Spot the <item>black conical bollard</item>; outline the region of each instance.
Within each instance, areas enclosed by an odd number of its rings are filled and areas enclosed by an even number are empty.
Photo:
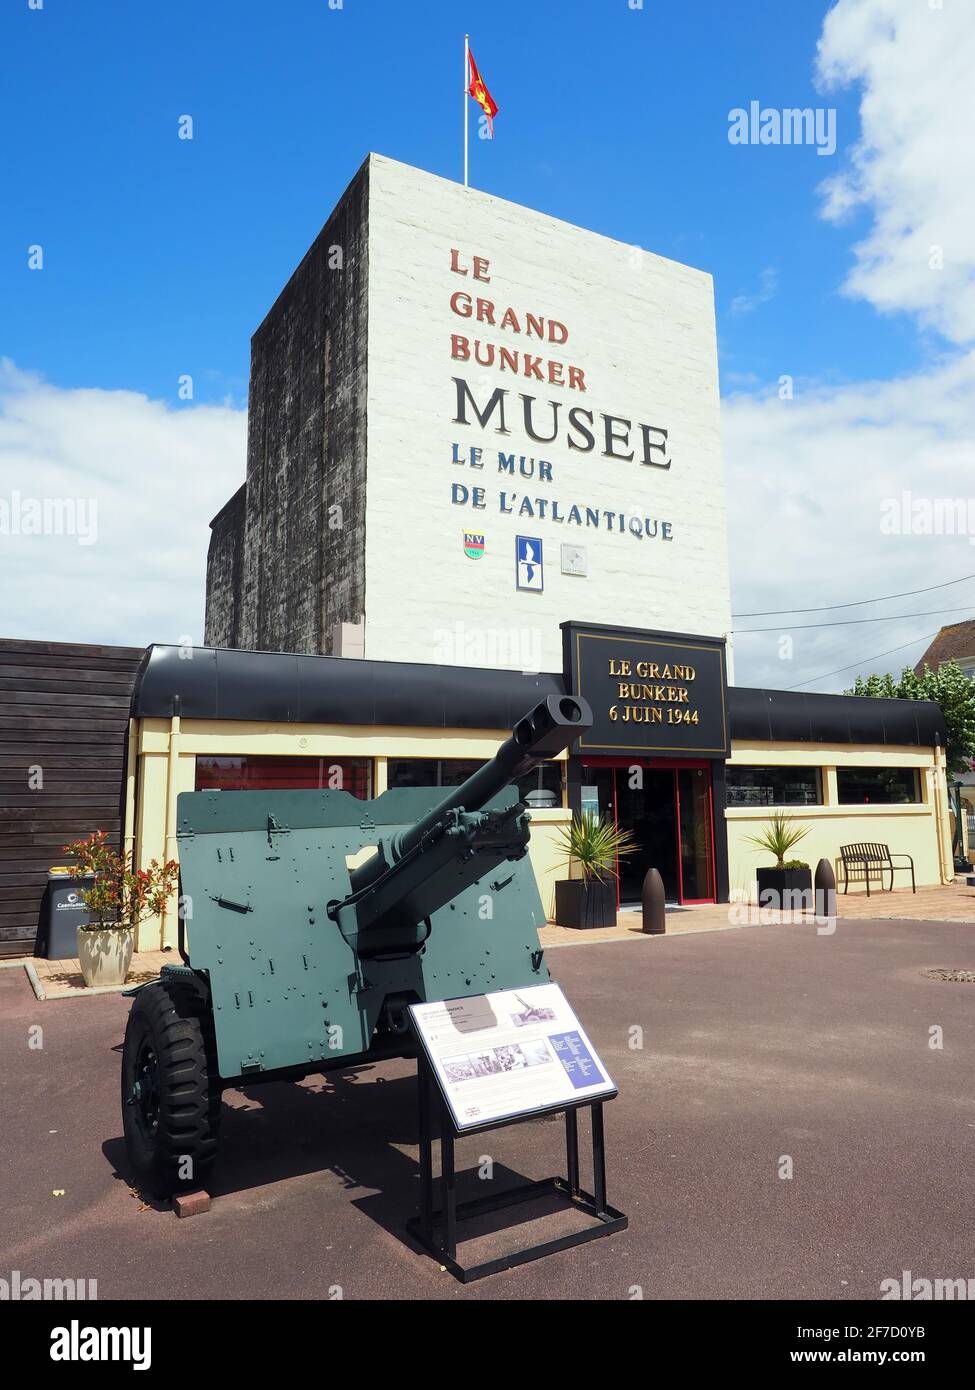
[[[665,934],[666,896],[662,878],[656,867],[651,867],[646,873],[642,887],[642,931],[647,934]]]
[[[831,919],[836,917],[836,884],[834,871],[830,861],[822,857],[817,864],[814,880],[814,893],[815,913],[816,917]]]

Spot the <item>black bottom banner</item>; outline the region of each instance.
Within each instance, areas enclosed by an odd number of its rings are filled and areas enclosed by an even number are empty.
[[[70,1377],[76,1372],[164,1375],[175,1385],[210,1374],[255,1376],[257,1358],[266,1366],[269,1355],[282,1368],[305,1359],[336,1367],[358,1345],[361,1371],[381,1329],[386,1370],[395,1347],[415,1371],[435,1345],[438,1361],[456,1350],[462,1365],[479,1348],[498,1345],[508,1323],[526,1352],[525,1336],[543,1339],[547,1358],[562,1345],[574,1354],[581,1337],[595,1350],[614,1346],[614,1364],[630,1337],[635,1354],[652,1355],[653,1365],[676,1364],[684,1371],[717,1369],[729,1373],[757,1370],[785,1373],[796,1367],[869,1366],[946,1369],[957,1361],[959,1342],[971,1324],[965,1304],[916,1302],[902,1313],[885,1303],[677,1302],[665,1304],[633,1299],[601,1304],[589,1318],[580,1306],[588,1300],[564,1295],[561,1280],[551,1299],[506,1303],[501,1277],[464,1290],[462,1302],[485,1307],[452,1308],[448,1317],[424,1318],[427,1333],[417,1340],[417,1305],[406,1298],[375,1303],[338,1298],[313,1305],[300,1302],[0,1302],[0,1332],[21,1366]]]

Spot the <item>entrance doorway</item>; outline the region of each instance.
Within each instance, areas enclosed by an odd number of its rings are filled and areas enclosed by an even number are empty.
[[[675,777],[671,770],[638,769],[642,774],[642,788],[630,787],[631,778],[624,769],[613,769],[616,782],[616,816],[619,825],[631,831],[637,844],[635,851],[618,862],[619,895],[622,902],[640,901],[644,877],[650,867],[657,867],[663,879],[668,901],[675,902],[680,899],[677,845],[675,830],[677,813]]]
[[[605,758],[582,766],[582,808],[611,817],[620,828],[630,830],[637,844],[633,853],[618,861],[618,894],[621,904],[640,902],[643,879],[651,866],[660,871],[669,903],[715,902],[713,819],[710,765],[705,763],[656,760],[642,763]]]

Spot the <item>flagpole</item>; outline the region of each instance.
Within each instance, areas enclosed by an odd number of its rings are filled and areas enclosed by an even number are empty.
[[[468,131],[469,107],[468,99],[469,77],[469,35],[465,33],[464,54],[464,174],[464,187],[468,188],[469,178],[468,155],[469,148]]]

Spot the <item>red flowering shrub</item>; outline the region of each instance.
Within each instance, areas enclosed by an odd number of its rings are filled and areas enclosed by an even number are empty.
[[[105,926],[134,927],[140,922],[161,912],[167,899],[178,885],[179,865],[174,859],[161,864],[154,858],[146,869],[132,869],[131,854],[120,854],[109,846],[107,832],[97,831],[86,839],[63,846],[63,852],[78,861],[68,869],[73,878],[94,874],[94,885],[78,890],[89,912],[90,921],[86,929],[97,930]]]

